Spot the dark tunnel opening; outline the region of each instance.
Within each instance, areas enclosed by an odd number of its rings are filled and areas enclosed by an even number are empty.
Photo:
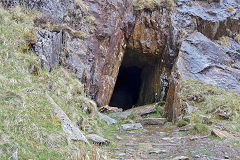
[[[136,105],[139,95],[141,83],[141,77],[142,69],[136,66],[134,66],[126,67],[122,65],[119,70],[119,72],[114,90],[110,103],[110,106],[113,106],[121,108],[124,110],[132,108],[135,104]]]
[[[129,109],[135,106],[140,106],[157,102],[160,98],[160,89],[159,91],[160,80],[159,57],[152,55],[145,54],[139,53],[129,49],[127,49],[120,67],[114,90],[110,101],[109,105],[113,107],[117,107],[121,108],[125,110]]]

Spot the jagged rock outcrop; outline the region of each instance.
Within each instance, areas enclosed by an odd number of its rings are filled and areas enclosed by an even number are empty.
[[[219,45],[213,42],[207,38],[202,34],[196,31],[195,33],[186,38],[183,42],[180,50],[178,59],[176,63],[176,68],[178,73],[180,77],[179,78],[183,80],[196,80],[211,84],[227,89],[231,89],[240,92],[240,68],[238,67],[240,63],[240,53],[225,49],[225,50]]]

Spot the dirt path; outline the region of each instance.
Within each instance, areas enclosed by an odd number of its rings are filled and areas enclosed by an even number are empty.
[[[172,159],[177,156],[186,156],[192,159],[210,160],[225,159],[236,159],[240,160],[240,147],[234,147],[234,145],[231,141],[227,140],[221,140],[216,138],[210,137],[199,139],[192,140],[192,138],[197,136],[189,135],[185,132],[179,132],[177,128],[173,126],[165,126],[161,127],[155,126],[144,126],[144,130],[139,131],[124,131],[119,134],[116,137],[117,140],[116,147],[109,149],[109,154],[112,159],[127,160],[127,159],[144,160],[157,160]]]

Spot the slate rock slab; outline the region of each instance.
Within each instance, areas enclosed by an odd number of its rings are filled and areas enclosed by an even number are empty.
[[[129,124],[125,124],[121,125],[120,129],[126,131],[134,130],[141,129],[143,128],[143,127],[141,123],[133,123]]]
[[[103,138],[103,137],[96,134],[90,134],[85,137],[88,139],[88,140],[94,142],[92,143],[101,144],[108,144],[111,142],[107,139]]]

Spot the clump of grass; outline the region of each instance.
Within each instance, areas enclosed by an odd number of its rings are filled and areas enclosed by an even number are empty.
[[[177,124],[178,127],[182,127],[188,125],[189,123],[188,122],[183,120],[179,120]]]
[[[224,37],[222,37],[218,40],[216,42],[221,45],[224,46],[229,47],[227,48],[231,48],[231,44],[230,43],[228,37],[222,36]]]
[[[234,40],[240,44],[240,34],[236,34],[236,37],[235,35]]]
[[[207,125],[199,123],[196,123],[193,127],[193,132],[194,132],[202,134],[207,133],[209,130]]]
[[[175,4],[174,0],[134,0],[133,2],[133,6],[135,11],[146,9],[150,9],[150,10],[161,7],[166,8],[170,10],[172,10],[174,8]]]
[[[226,9],[227,12],[231,12],[235,9],[231,6],[227,8]]]

